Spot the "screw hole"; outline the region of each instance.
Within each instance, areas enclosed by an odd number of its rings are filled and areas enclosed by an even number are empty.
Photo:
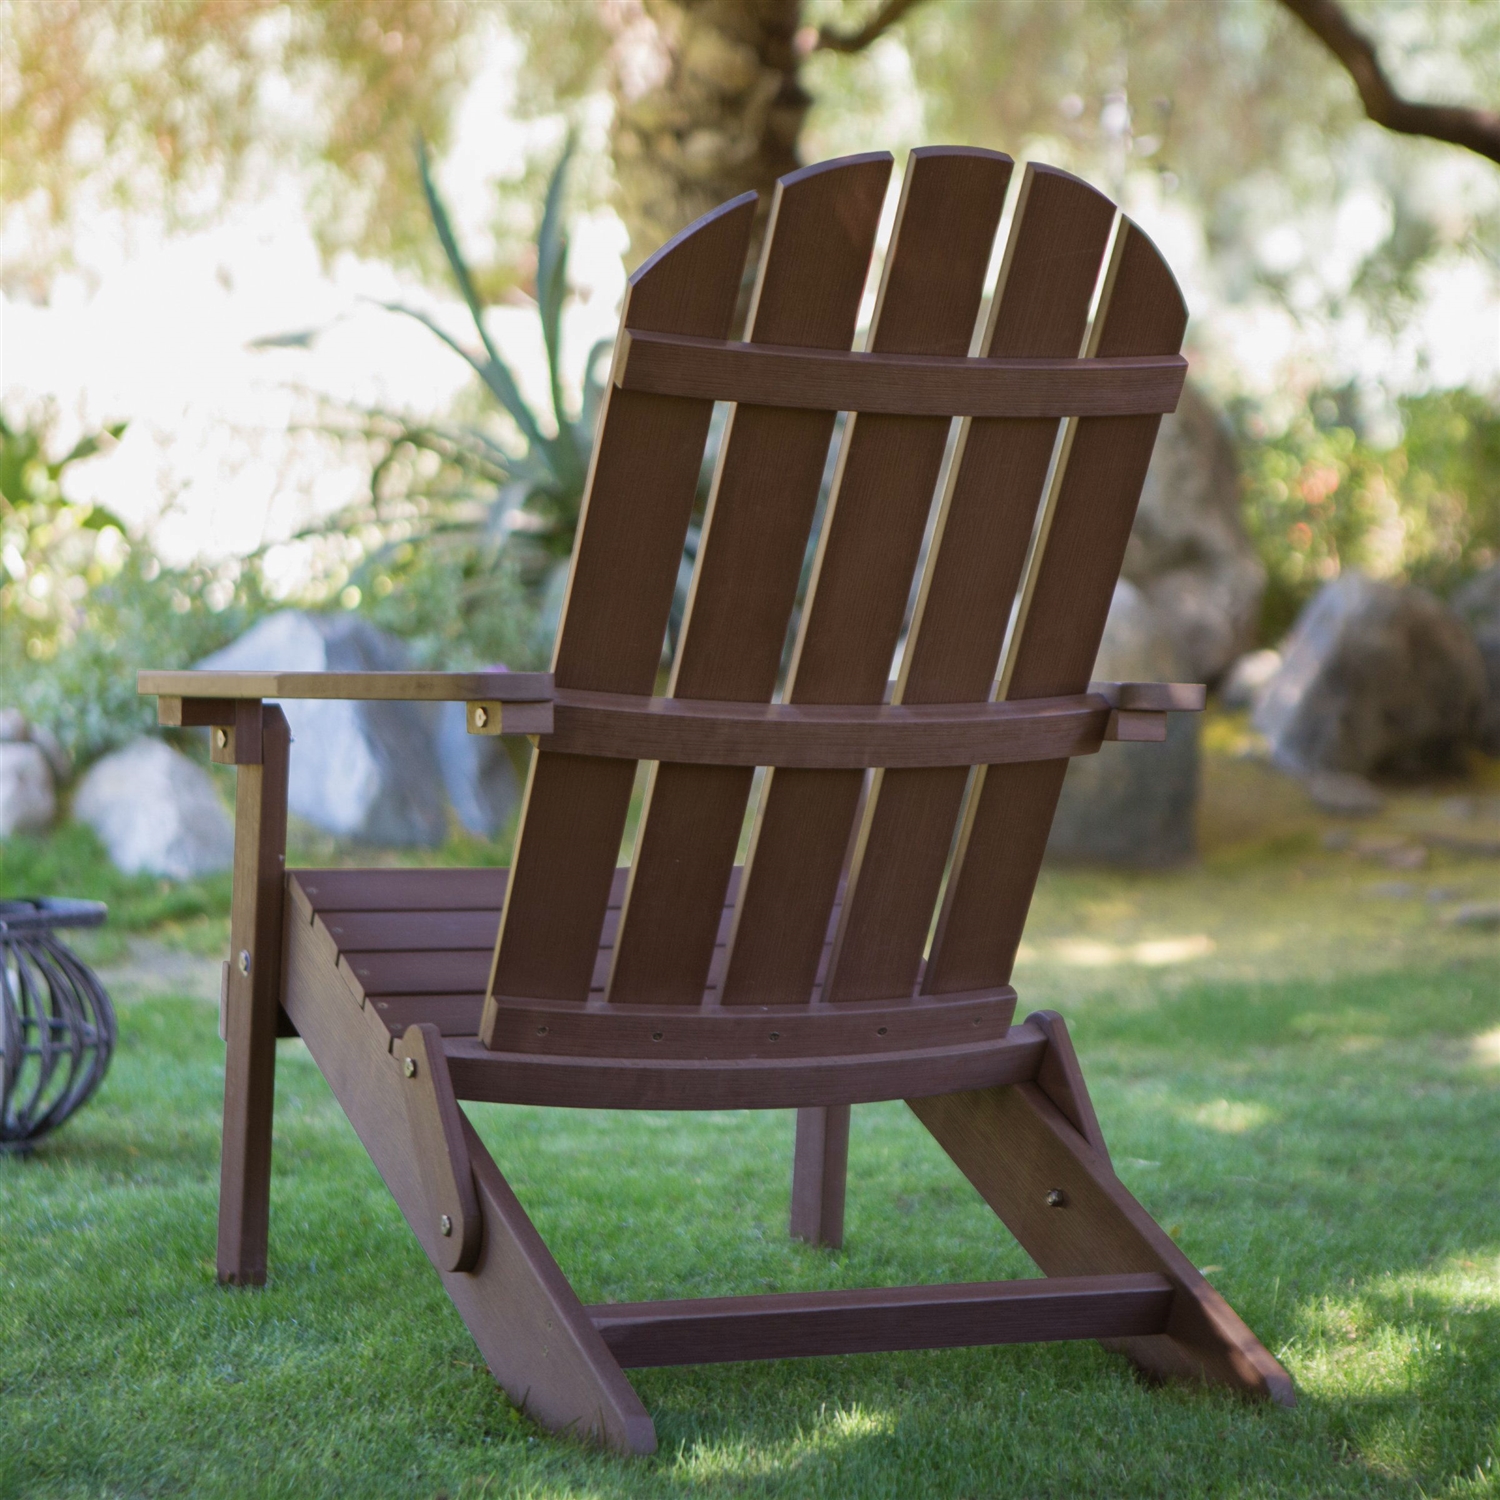
[[[779,1040],[781,1035],[779,1031],[772,1031],[769,1035],[770,1040],[774,1042]]]
[[[652,1034],[652,1040],[659,1043],[663,1038],[663,1031],[654,1031]]]
[[[536,1026],[536,1034],[539,1036],[545,1036],[548,1034],[549,1030],[548,1026],[544,1024]]]
[[[889,1029],[885,1026],[881,1026],[877,1028],[877,1035],[883,1037],[887,1035]]]

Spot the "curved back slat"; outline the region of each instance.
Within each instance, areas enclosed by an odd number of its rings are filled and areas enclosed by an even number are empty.
[[[878,703],[882,701],[951,425],[950,418],[860,413],[847,422],[785,697],[792,703]],[[810,1001],[864,780],[861,772],[809,771],[779,767],[766,774],[743,879],[721,996],[724,1004],[784,1004]],[[961,355],[970,347],[1012,166],[1008,156],[971,150],[942,149],[912,154],[869,341],[878,352]]]
[[[651,692],[712,412],[712,401],[649,395],[612,389],[605,395],[553,667],[558,686],[598,691]],[[635,772],[630,762],[538,752],[533,758],[488,992],[562,1000],[586,1001]],[[625,327],[723,338],[731,327],[753,218],[754,194],[734,200],[687,230],[645,263],[631,279],[623,315]],[[494,1002],[487,999],[481,1036],[492,1034]]]
[[[894,697],[902,704],[980,702],[991,697],[1006,629],[1058,433],[1056,420],[977,420],[962,424]],[[858,1001],[910,994],[914,989],[968,776],[966,769],[877,772],[860,829],[825,997]],[[985,353],[998,357],[1064,358],[1079,355],[1116,210],[1110,201],[1078,179],[1049,168],[1030,166],[1024,176],[987,331]]]
[[[1014,700],[1082,691],[1090,678],[1161,417],[1146,416],[1079,419],[1069,422],[1017,616],[1000,695]],[[1008,981],[1067,764],[1060,760],[978,769],[973,777],[922,989],[936,995]],[[1121,220],[1088,352],[1104,355],[1176,353],[1186,331],[1187,311],[1172,274],[1148,237],[1126,218]]]
[[[772,694],[833,427],[832,413],[739,405],[726,427],[670,690],[675,697],[767,702]],[[724,899],[754,770],[668,763],[652,766],[607,998],[616,1003],[698,1004],[704,993],[718,937]],[[749,324],[749,340],[847,349],[852,339],[892,162],[887,152],[808,167],[778,183]]]

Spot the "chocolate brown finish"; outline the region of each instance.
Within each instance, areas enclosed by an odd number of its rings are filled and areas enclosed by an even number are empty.
[[[402,1091],[419,1178],[427,1198],[429,1230],[437,1229],[429,1247],[439,1270],[451,1272],[472,1270],[480,1247],[481,1220],[461,1114],[449,1076],[442,1035],[430,1021],[411,1025],[390,1050],[402,1067]]]
[[[1088,681],[1160,413],[1180,388],[1183,308],[1167,269],[1143,235],[1085,183],[1040,166],[1026,169],[987,327],[974,327],[1012,163],[994,152],[943,147],[912,156],[865,353],[850,352],[891,164],[881,153],[806,168],[778,186],[745,343],[727,343],[754,209],[748,196],[704,217],[631,277],[612,385],[605,395],[552,674],[142,673],[164,724],[208,727],[213,758],[239,768],[218,1268],[226,1281],[265,1279],[275,1035],[300,1033],[502,1386],[534,1419],[632,1453],[654,1451],[655,1430],[620,1367],[1095,1336],[1150,1370],[1291,1401],[1287,1376],[1119,1183],[1063,1021],[1045,1011],[1016,1026],[1009,973],[1068,759],[1115,739],[1162,738],[1166,713],[1203,707],[1198,686]],[[790,1232],[818,1246],[841,1245],[852,1104],[904,1098],[1048,1275],[1040,1280],[582,1307],[465,1115],[459,1100],[583,1109],[797,1110]],[[536,737],[512,869],[283,870],[288,734],[271,695],[463,700],[470,733],[528,732]],[[732,398],[667,696],[657,694],[665,628],[716,398]],[[777,686],[838,408],[849,410],[785,687]],[[618,863],[638,764],[650,767],[633,856]],[[765,770],[745,865],[736,865],[756,766]]]
[[[786,348],[623,333],[613,378],[620,388],[668,395],[709,394],[716,400],[827,411],[997,418],[1059,418],[1071,415],[1163,414],[1176,409],[1187,365],[1181,356],[1114,360],[970,359]]]
[[[948,417],[908,417],[860,413],[849,417],[800,624],[785,698],[796,704],[879,704],[883,697],[951,425]],[[809,998],[864,783],[863,774],[772,766],[762,787],[722,992],[725,1004],[790,1003]],[[985,152],[915,153],[909,166],[868,343],[874,352],[964,356],[971,345],[987,267],[1012,168],[1010,158]]]
[[[739,405],[727,422],[669,690],[674,697],[766,703],[773,692],[833,428],[833,414]],[[609,993],[614,1002],[697,1004],[711,963],[722,898],[734,859],[752,781],[751,769],[707,769],[675,763],[669,755],[651,770]],[[847,349],[852,338],[891,165],[889,155],[880,153],[797,172],[778,183],[747,332],[749,342]]]
[[[1092,753],[1100,746],[1114,711],[1101,696],[1089,694],[1017,704],[985,702],[904,706],[743,703],[571,693],[558,695],[555,729],[542,748],[571,753],[705,765],[818,769],[838,768],[962,766],[1065,757]],[[659,810],[664,798],[658,793],[649,805]]]
[[[218,1232],[217,1266],[220,1282],[259,1286],[266,1280],[276,1036],[281,1002],[282,923],[289,737],[285,716],[277,706],[258,706],[262,756],[259,764],[241,764],[237,770],[235,836],[227,1001],[225,1009],[226,1057]]]
[[[438,701],[492,700],[515,703],[545,702],[552,697],[552,674],[495,672],[459,673],[429,672],[267,672],[199,670],[158,671],[138,671],[138,693],[164,699],[316,699]],[[165,722],[200,723],[221,721],[205,719],[161,720]]]
[[[848,1105],[800,1108],[797,1112],[790,1218],[791,1237],[830,1248],[842,1248],[844,1233],[844,1217],[851,1111]]]
[[[1175,1289],[1164,1275],[1145,1273],[1136,1275],[1061,1277],[1046,1279],[590,1306],[588,1312],[616,1359],[626,1368],[731,1361],[1158,1334],[1166,1328]]]

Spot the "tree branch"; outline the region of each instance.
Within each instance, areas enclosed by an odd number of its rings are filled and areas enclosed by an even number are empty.
[[[812,50],[826,50],[847,54],[857,53],[864,50],[904,17],[904,15],[922,0],[886,0],[864,26],[853,32],[840,32],[826,26],[819,29]]]
[[[1481,109],[1408,101],[1397,93],[1382,69],[1372,41],[1357,28],[1335,0],[1281,0],[1323,43],[1353,79],[1369,119],[1397,133],[1426,137],[1461,146],[1500,164],[1500,113]]]

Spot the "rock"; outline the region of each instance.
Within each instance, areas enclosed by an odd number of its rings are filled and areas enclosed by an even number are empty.
[[[387,846],[440,845],[447,832],[446,788],[434,737],[435,713],[432,705],[379,701],[352,702],[296,699],[281,702],[294,740],[289,779],[289,810],[322,830],[342,837]],[[358,617],[284,610],[265,618],[236,641],[197,664],[222,670],[385,671],[411,669],[403,644]]]
[[[1219,700],[1224,707],[1234,709],[1253,708],[1259,696],[1281,665],[1281,654],[1273,649],[1262,649],[1242,655],[1232,664],[1219,685]]]
[[[0,839],[16,833],[41,832],[51,825],[56,813],[56,800],[51,767],[42,748],[29,740],[7,739],[0,742]]]
[[[468,734],[464,703],[438,705],[437,752],[454,813],[462,827],[471,833],[489,838],[503,830],[519,806],[521,791],[514,765],[501,737]]]
[[[1447,919],[1451,925],[1486,930],[1500,929],[1500,901],[1486,903],[1468,903],[1457,908]]]
[[[128,873],[148,873],[182,879],[228,870],[233,862],[233,826],[208,771],[157,738],[140,737],[95,763],[81,780],[73,800],[73,816],[96,831],[116,866]]]
[[[1195,385],[1185,386],[1177,411],[1163,419],[1125,557],[1123,575],[1156,607],[1176,648],[1180,675],[1187,680],[1213,684],[1253,644],[1266,575],[1241,521],[1238,465],[1233,440],[1225,421]]]
[[[1364,777],[1352,773],[1332,771],[1316,771],[1304,777],[1304,785],[1312,801],[1322,811],[1347,816],[1365,816],[1379,813],[1385,801],[1378,789]]]
[[[1325,586],[1303,612],[1285,644],[1282,666],[1262,693],[1253,718],[1278,764],[1297,773],[1327,770],[1412,777],[1461,769],[1465,747],[1474,742],[1485,697],[1484,665],[1472,638],[1460,619],[1426,591],[1347,573]]]
[[[1486,700],[1478,731],[1478,743],[1490,755],[1500,756],[1500,564],[1496,564],[1470,580],[1454,595],[1452,603],[1456,613],[1469,625],[1484,664],[1487,686]]]
[[[1075,758],[1070,764],[1048,844],[1049,856],[1062,860],[1139,867],[1168,866],[1191,858],[1195,851],[1195,813],[1199,775],[1198,715],[1170,714],[1166,743],[1106,743],[1096,755]],[[1176,646],[1160,614],[1131,583],[1121,580],[1116,587],[1094,673],[1095,679],[1127,681],[1178,680],[1183,676]]]

